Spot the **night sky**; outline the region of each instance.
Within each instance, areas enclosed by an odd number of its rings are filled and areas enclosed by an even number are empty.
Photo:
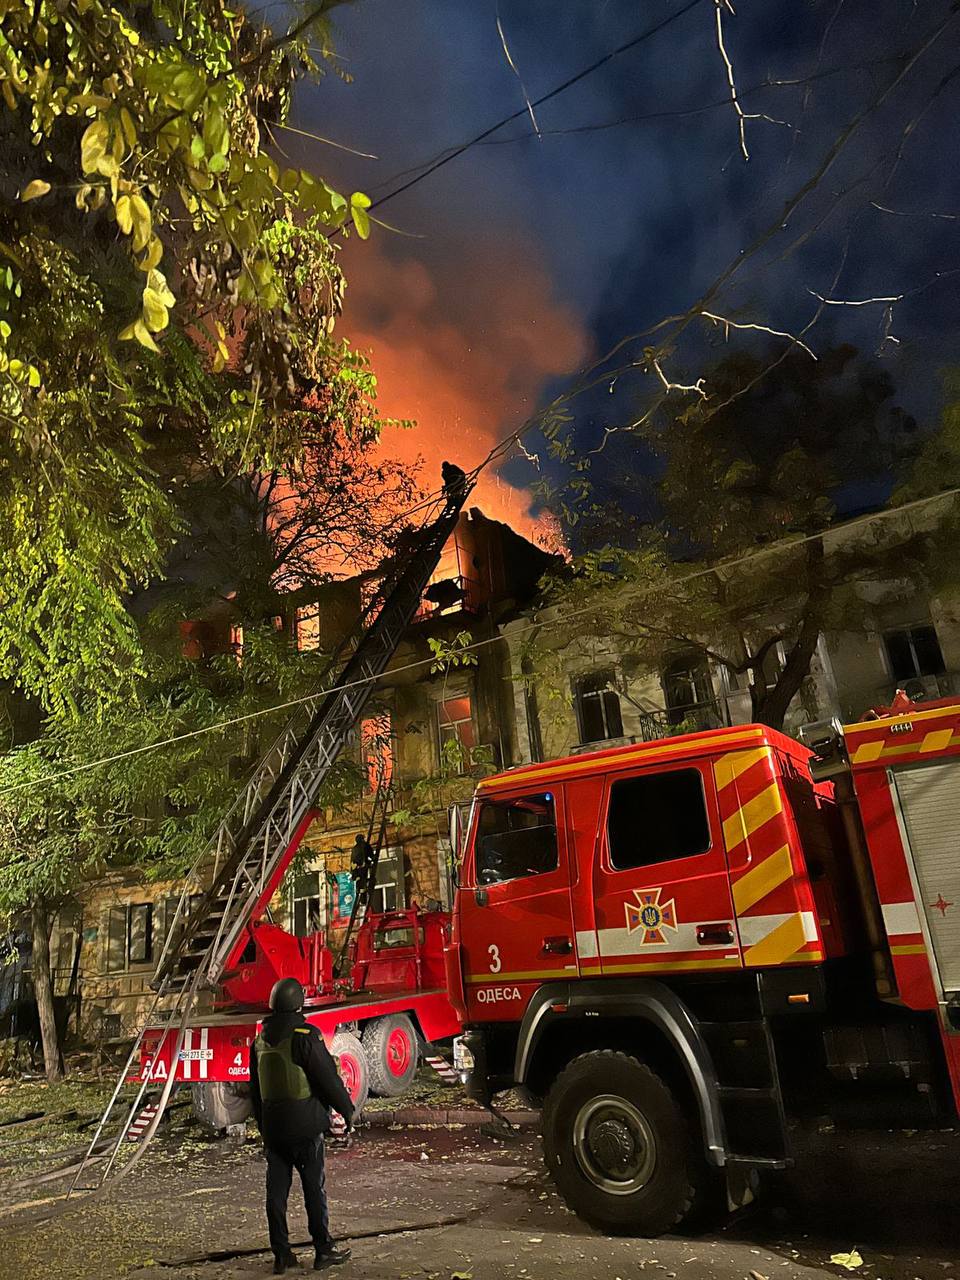
[[[344,330],[375,355],[386,413],[418,418],[419,432],[388,437],[388,447],[412,457],[419,449],[435,468],[439,453],[470,465],[612,343],[694,303],[716,276],[777,216],[848,122],[884,88],[950,12],[949,0],[744,0],[724,16],[724,34],[745,108],[787,122],[746,121],[746,162],[715,36],[714,0],[702,0],[688,14],[535,111],[542,138],[525,116],[376,211],[403,234],[378,229],[367,245],[350,244],[344,256],[350,282]],[[960,268],[960,168],[957,163],[959,14],[881,107],[870,115],[816,191],[712,306],[732,318],[792,331],[809,322],[819,305],[811,290],[850,300],[917,292],[894,306],[826,307],[806,339],[814,349],[847,340],[888,363],[904,404],[926,425],[939,413],[943,369],[956,362],[960,276],[937,276]],[[341,186],[380,196],[397,185],[392,176],[418,166],[524,105],[521,89],[501,46],[497,15],[529,96],[534,99],[611,49],[683,7],[682,0],[499,0],[418,0],[364,0],[335,14],[335,40],[349,85],[329,75],[320,86],[299,90],[291,123],[379,156],[365,160],[286,133],[279,136],[288,154]],[[578,442],[594,448],[607,424],[625,421],[656,389],[639,373],[576,402]],[[508,463],[481,496],[483,506],[524,525],[530,465],[521,459]],[[698,321],[673,357],[672,374],[696,376],[723,352],[721,332]],[[812,84],[760,88],[765,82],[813,76]]]

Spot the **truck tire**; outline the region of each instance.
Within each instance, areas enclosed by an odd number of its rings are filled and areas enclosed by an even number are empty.
[[[419,1047],[416,1031],[410,1018],[405,1014],[395,1014],[381,1017],[368,1022],[362,1031],[362,1042],[369,1068],[370,1089],[374,1094],[385,1097],[396,1097],[406,1092],[415,1078],[419,1062]]]
[[[337,1062],[340,1074],[357,1114],[360,1113],[369,1096],[369,1070],[366,1056],[358,1037],[351,1032],[337,1031],[334,1036],[329,1050]]]
[[[622,1052],[596,1051],[578,1057],[556,1078],[547,1095],[541,1117],[546,1164],[568,1206],[590,1224],[612,1233],[657,1236],[678,1225],[692,1209],[706,1161],[694,1147],[684,1112],[663,1080],[637,1059]]]
[[[192,1103],[194,1114],[203,1125],[219,1133],[231,1126],[245,1123],[252,1113],[252,1107],[248,1085],[225,1082],[192,1083],[191,1088]]]

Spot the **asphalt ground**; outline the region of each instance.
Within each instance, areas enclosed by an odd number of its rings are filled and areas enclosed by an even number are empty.
[[[363,1131],[348,1150],[330,1151],[327,1164],[332,1228],[354,1251],[337,1275],[402,1280],[584,1279],[615,1280],[650,1272],[651,1280],[806,1280],[815,1276],[857,1274],[868,1280],[960,1280],[960,1132],[812,1133],[801,1136],[797,1169],[769,1180],[756,1206],[702,1234],[649,1239],[606,1238],[568,1212],[544,1173],[535,1134],[500,1141],[474,1127]],[[0,1207],[0,1278],[67,1277],[77,1280],[129,1275],[137,1280],[245,1280],[271,1272],[262,1210],[264,1163],[256,1140],[203,1140],[189,1130],[156,1139],[138,1169],[103,1197],[61,1200],[57,1183],[19,1190]],[[306,1226],[295,1183],[291,1199],[291,1238],[306,1242]],[[830,1262],[830,1256],[857,1248],[864,1262],[852,1273]],[[305,1268],[313,1259],[306,1243],[299,1251]]]

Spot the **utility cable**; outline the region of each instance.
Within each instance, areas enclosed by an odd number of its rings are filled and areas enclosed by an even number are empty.
[[[700,4],[704,0],[690,0],[671,14],[597,59],[529,104],[498,121],[467,141],[457,146],[430,164],[424,170],[373,202],[369,208],[376,209],[406,191],[473,147],[479,144],[503,127],[521,117],[528,115],[528,109],[535,109],[583,80],[611,61],[655,36]]]
[[[206,726],[48,775],[0,789],[0,796],[50,783],[143,754],[158,750],[214,732],[300,706],[330,694],[435,665],[438,660],[433,656],[390,668],[380,675],[338,684],[311,694]],[[673,580],[672,586],[681,587],[690,582],[755,561],[765,556],[789,552],[830,535],[878,522],[960,495],[959,486],[892,507],[866,514],[816,532],[781,541],[686,573]],[[595,611],[597,605],[588,605],[541,620],[532,620],[524,626],[513,629],[512,636],[552,629]],[[473,652],[502,641],[504,637],[499,634],[457,649],[458,655]],[[640,598],[659,590],[659,585],[652,584],[638,593]]]

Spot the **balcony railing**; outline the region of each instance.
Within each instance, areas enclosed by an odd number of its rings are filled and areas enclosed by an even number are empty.
[[[652,741],[681,734],[723,727],[725,722],[718,702],[711,700],[685,706],[639,713],[640,735],[643,741]]]

